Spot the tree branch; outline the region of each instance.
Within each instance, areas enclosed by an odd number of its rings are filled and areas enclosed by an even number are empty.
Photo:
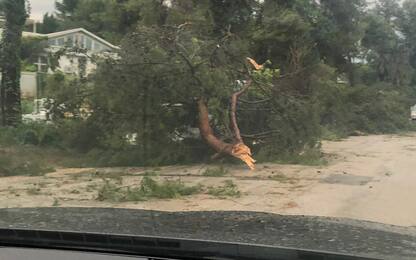
[[[240,91],[236,92],[232,95],[231,102],[231,114],[230,112],[231,125],[234,132],[234,136],[236,140],[237,143],[243,143],[243,141],[241,135],[240,130],[238,126],[237,119],[236,115],[238,98],[251,86],[252,81],[250,78],[246,83],[245,85]]]
[[[252,101],[241,99],[238,100],[242,102],[244,102],[242,103],[253,104],[259,104],[268,102],[272,100],[271,98],[268,98],[266,99],[254,101]]]
[[[205,140],[217,153],[213,158],[218,158],[222,154],[227,154],[237,158],[245,162],[250,169],[254,169],[254,164],[255,160],[251,156],[251,152],[250,148],[245,145],[242,141],[233,144],[224,142],[215,136],[212,129],[210,125],[209,118],[208,108],[205,101],[202,99],[198,100],[199,120],[199,126],[201,135]],[[241,135],[239,140],[242,140]]]
[[[258,138],[267,136],[275,133],[279,133],[281,131],[277,130],[269,130],[271,131],[261,132],[263,133],[249,134],[242,134],[243,137],[248,138]]]

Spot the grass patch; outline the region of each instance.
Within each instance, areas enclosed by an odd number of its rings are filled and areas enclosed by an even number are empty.
[[[56,125],[52,125],[41,123],[33,123],[29,124],[22,124],[16,127],[0,127],[0,157],[4,156],[4,152],[13,159],[16,158],[21,163],[26,161],[35,162],[38,164],[48,165],[50,167],[73,167],[75,168],[88,166],[89,162],[85,155],[77,152],[65,144],[60,138],[61,129],[57,129]],[[0,171],[0,175],[6,174]]]
[[[228,174],[229,173],[227,169],[226,169],[222,166],[218,166],[220,167],[212,168],[207,168],[202,174],[203,176],[210,177],[222,177]]]
[[[129,201],[145,201],[153,198],[162,199],[166,199],[179,198],[183,196],[187,196],[199,193],[202,189],[201,185],[191,186],[185,184],[180,180],[175,180],[173,181],[169,180],[161,182],[158,182],[149,176],[144,176],[139,186],[137,187],[121,187],[114,183],[107,180],[105,180],[105,184],[99,189],[98,193],[97,200],[102,201],[122,202]]]
[[[348,134],[340,131],[338,130],[334,130],[327,127],[322,127],[321,130],[321,136],[322,140],[333,141],[341,141],[345,138],[348,137]]]
[[[156,177],[160,175],[154,171],[147,171],[142,174],[140,175],[150,177]]]
[[[328,162],[324,156],[320,148],[311,148],[305,150],[301,153],[294,155],[283,156],[282,159],[278,160],[277,163],[286,164],[294,164],[310,166],[323,166],[328,165]]]
[[[208,190],[208,194],[221,198],[232,197],[240,197],[241,195],[241,193],[238,188],[236,184],[231,180],[225,180],[223,186],[215,187],[209,187]]]
[[[92,173],[92,177],[109,178],[114,179],[118,179],[123,177],[124,176],[130,176],[134,174],[132,174],[127,172],[119,169],[112,170],[105,169],[107,170],[101,171],[96,170]]]
[[[269,179],[283,183],[288,183],[293,184],[297,182],[298,181],[294,178],[287,177],[286,175],[282,174],[275,174],[277,175],[273,175],[268,177]]]
[[[52,205],[53,207],[57,207],[60,206],[59,200],[56,198],[54,198],[54,201]]]
[[[49,166],[42,160],[37,160],[36,156],[26,156],[21,153],[12,153],[14,152],[9,153],[4,151],[0,151],[0,176],[17,176],[21,175],[32,176],[40,176],[50,172],[54,172],[54,168]]]

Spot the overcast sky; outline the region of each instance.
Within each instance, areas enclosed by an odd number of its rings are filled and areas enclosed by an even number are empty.
[[[55,0],[28,0],[30,1],[32,10],[31,11],[31,18],[34,19],[38,20],[42,20],[43,14],[48,13],[46,12],[52,13],[54,10]],[[376,0],[367,0],[367,2],[371,4],[371,3],[375,1]],[[401,0],[397,0],[401,3],[403,1]],[[318,1],[320,0],[315,0]]]
[[[42,20],[43,14],[47,12],[51,13],[52,11],[53,13],[54,9],[55,0],[29,0],[29,1],[31,4],[31,18],[34,19],[38,20]]]

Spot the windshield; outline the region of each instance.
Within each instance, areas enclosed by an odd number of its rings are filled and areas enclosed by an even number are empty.
[[[274,214],[342,218],[408,227],[416,225],[416,205],[408,200],[416,196],[416,122],[416,0],[336,0],[122,0],[0,0],[1,60],[0,121],[0,208],[49,208],[48,212],[71,207],[188,212],[197,211],[200,216],[211,216],[208,211],[247,212],[247,219],[253,211]]]

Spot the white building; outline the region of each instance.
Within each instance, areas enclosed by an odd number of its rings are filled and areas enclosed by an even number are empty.
[[[35,37],[44,42],[46,46],[43,53],[39,56],[35,65],[37,65],[37,72],[28,72],[22,71],[21,76],[21,93],[23,98],[35,99],[36,110],[31,114],[23,115],[24,121],[44,121],[48,120],[48,113],[43,107],[44,99],[38,99],[41,86],[41,75],[47,73],[53,73],[51,63],[51,57],[60,52],[59,57],[55,63],[55,69],[67,74],[71,74],[79,76],[81,67],[80,64],[82,60],[85,62],[83,67],[85,70],[81,73],[89,74],[96,69],[96,64],[93,59],[99,58],[103,58],[116,55],[114,51],[120,48],[90,32],[82,28],[68,30],[46,34],[37,33],[36,29],[37,25],[35,21],[29,19],[26,24],[34,27],[32,32],[23,32],[23,37]],[[5,19],[0,16],[0,42],[2,37]],[[0,73],[0,81],[1,79],[1,71]]]
[[[23,31],[23,37],[35,37],[45,41],[46,45],[45,52],[40,56],[35,64],[38,72],[48,73],[52,73],[51,66],[50,54],[54,54],[59,51],[64,52],[60,56],[55,69],[64,73],[69,74],[79,75],[80,61],[85,60],[86,64],[84,73],[88,74],[94,71],[96,66],[92,59],[113,54],[118,47],[90,32],[82,28],[79,28],[52,33],[46,34],[37,33],[36,22],[28,18],[26,25],[33,27],[32,32]],[[37,97],[39,85],[39,81],[36,73],[23,72],[21,82],[22,96],[29,98]],[[3,17],[0,17],[0,41],[5,21]]]
[[[44,38],[48,46],[45,50],[45,54],[41,56],[36,64],[38,67],[38,71],[45,71],[45,67],[50,68],[50,61],[48,61],[48,54],[64,50],[64,54],[60,56],[58,61],[59,65],[56,69],[65,73],[72,74],[78,74],[79,70],[79,65],[81,58],[86,59],[86,73],[88,74],[92,72],[96,67],[92,59],[94,57],[99,57],[113,52],[119,48],[112,44],[92,33],[82,28],[78,28],[47,34],[42,34],[34,32],[24,32],[22,37],[35,37]]]

